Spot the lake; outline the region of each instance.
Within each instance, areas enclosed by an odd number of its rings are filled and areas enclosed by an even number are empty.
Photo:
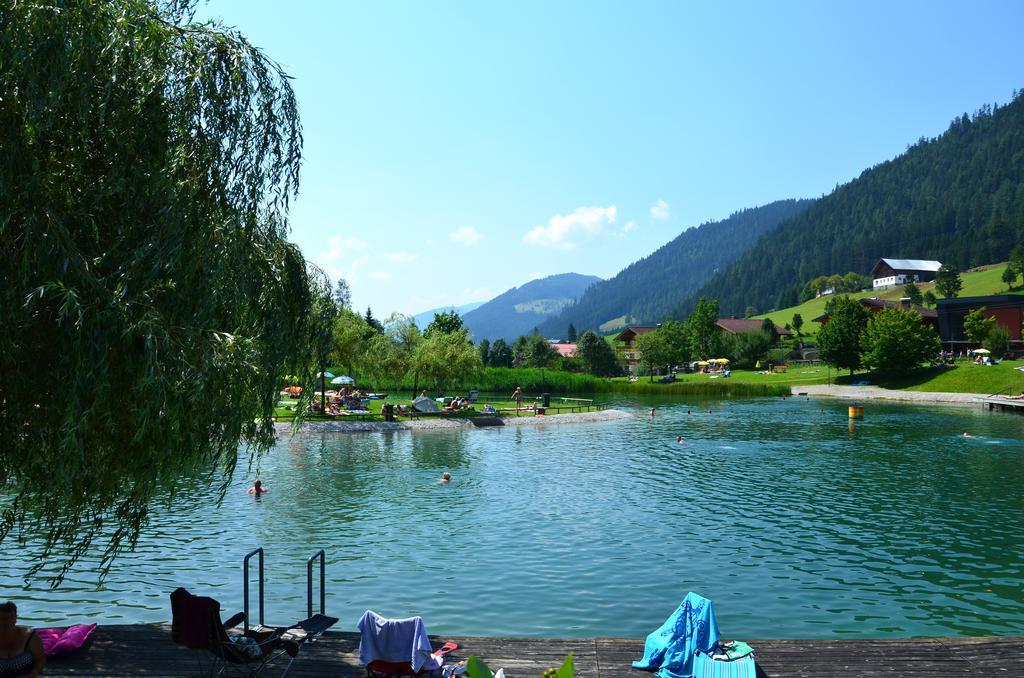
[[[319,548],[327,549],[327,612],[341,618],[338,629],[351,630],[365,608],[394,618],[422,614],[430,633],[537,637],[643,636],[657,627],[690,589],[714,600],[720,626],[727,637],[794,638],[1024,634],[1024,417],[966,408],[865,403],[865,420],[850,424],[845,402],[799,398],[714,400],[607,397],[637,417],[623,421],[556,426],[382,434],[306,434],[282,439],[257,471],[271,491],[257,500],[244,492],[255,475],[242,460],[222,505],[216,506],[216,492],[198,483],[187,484],[170,509],[158,507],[135,552],[121,556],[101,586],[92,559],[81,562],[55,592],[42,579],[25,586],[22,549],[10,542],[0,555],[0,597],[15,599],[24,622],[169,622],[168,594],[178,585],[222,601],[227,616],[242,607],[242,556],[260,544],[266,549],[267,619],[273,622],[291,622],[305,615],[306,558]],[[436,482],[446,469],[454,478],[448,486]]]

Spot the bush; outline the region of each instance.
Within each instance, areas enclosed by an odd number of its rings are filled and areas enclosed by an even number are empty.
[[[863,364],[871,369],[892,374],[905,374],[919,368],[921,364],[933,358],[942,348],[939,338],[932,329],[923,323],[917,313],[899,308],[889,308],[875,314],[870,318],[861,338],[862,356]]]
[[[996,326],[990,330],[984,343],[986,348],[991,351],[994,358],[1004,358],[1009,351],[1010,347],[1010,336],[1008,331],[1002,327]]]

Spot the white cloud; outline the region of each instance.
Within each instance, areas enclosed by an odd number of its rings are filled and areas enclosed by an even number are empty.
[[[659,199],[650,209],[650,215],[653,219],[660,220],[667,220],[670,216],[670,208],[668,203],[661,199]]]
[[[473,226],[463,226],[449,233],[449,238],[454,241],[461,242],[468,247],[474,245],[482,239],[483,235]]]
[[[419,259],[419,255],[410,253],[405,251],[401,251],[397,252],[386,254],[387,259],[392,262],[401,264],[406,263],[411,263]]]
[[[601,232],[605,226],[614,223],[617,215],[617,208],[613,205],[606,208],[586,207],[577,208],[571,215],[555,215],[548,220],[547,226],[536,226],[524,235],[523,240],[526,243],[555,249],[570,250],[576,247],[575,239],[591,237]]]
[[[637,223],[633,220],[631,220],[625,224],[623,228],[623,233],[629,233],[633,231],[637,228]]]
[[[346,278],[351,287],[359,278],[362,270],[369,261],[369,247],[367,242],[355,237],[344,237],[336,235],[328,239],[326,249],[315,256],[314,261],[334,280],[340,277]]]

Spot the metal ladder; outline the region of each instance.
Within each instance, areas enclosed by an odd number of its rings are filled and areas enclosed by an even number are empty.
[[[287,628],[291,630],[300,629],[306,634],[301,642],[311,643],[337,622],[338,618],[327,616],[325,612],[325,551],[321,549],[307,559],[307,618]],[[249,562],[252,557],[258,555],[258,618],[259,628],[265,628],[264,549],[259,546],[245,556],[243,562],[243,593],[244,631],[248,632],[250,625]],[[319,558],[319,612],[314,615],[313,610],[313,564]]]

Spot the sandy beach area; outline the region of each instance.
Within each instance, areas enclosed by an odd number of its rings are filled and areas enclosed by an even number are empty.
[[[976,403],[980,400],[985,398],[985,394],[907,391],[903,390],[892,390],[870,385],[860,386],[832,385],[817,384],[817,385],[793,386],[793,395],[803,395],[821,397],[831,397],[856,400],[881,400],[907,402],[932,403],[942,403],[968,405]]]
[[[476,428],[470,419],[456,418],[447,419],[427,417],[421,419],[392,422],[352,421],[313,421],[303,422],[300,426],[301,432],[327,432],[354,433],[398,431],[451,430]],[[633,413],[612,409],[578,413],[568,413],[546,416],[509,416],[501,418],[504,426],[550,426],[619,420],[633,417]],[[280,422],[276,424],[277,435],[288,435],[292,429],[292,424],[288,422]]]

